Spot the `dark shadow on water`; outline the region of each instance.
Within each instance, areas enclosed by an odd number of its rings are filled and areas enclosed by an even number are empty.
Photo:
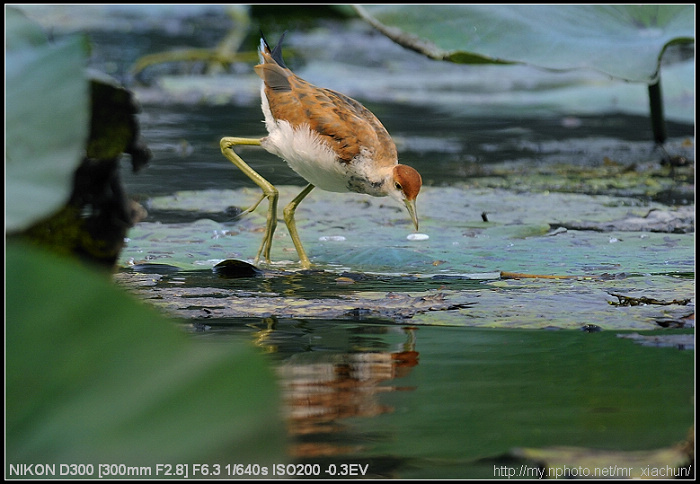
[[[349,293],[366,291],[387,293],[394,292],[404,293],[414,291],[419,292],[442,289],[448,285],[451,290],[484,290],[484,281],[465,277],[436,275],[431,277],[380,275],[350,272],[336,273],[324,271],[307,271],[293,272],[263,271],[252,277],[223,277],[211,270],[193,271],[180,271],[168,265],[153,264],[137,266],[133,269],[122,269],[123,272],[138,272],[162,275],[155,287],[171,287],[175,284],[179,287],[208,288],[216,288],[254,292],[279,294],[288,297],[315,299],[320,298],[337,298]],[[362,314],[358,314],[357,318],[362,318]]]

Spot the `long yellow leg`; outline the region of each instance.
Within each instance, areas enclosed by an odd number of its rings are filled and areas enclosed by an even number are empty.
[[[309,184],[306,188],[293,199],[283,210],[284,220],[296,249],[299,256],[302,267],[306,269],[311,267],[310,261],[305,252],[298,234],[294,217],[295,211],[300,202],[311,192],[315,185]]]
[[[279,195],[278,190],[264,178],[255,171],[236,154],[233,147],[239,145],[249,145],[261,146],[261,140],[259,139],[228,137],[223,137],[220,142],[221,150],[224,156],[228,159],[261,188],[263,193],[258,201],[250,208],[245,211],[248,212],[252,211],[261,203],[264,198],[268,198],[269,202],[267,217],[266,229],[264,237],[255,259],[255,264],[258,264],[261,254],[269,264],[270,260],[270,253],[273,237],[277,223],[277,207]]]

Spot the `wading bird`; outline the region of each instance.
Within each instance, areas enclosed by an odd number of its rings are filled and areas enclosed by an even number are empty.
[[[221,152],[263,190],[262,196],[245,212],[253,211],[266,197],[269,202],[265,235],[255,260],[256,265],[262,255],[269,264],[271,245],[277,222],[278,190],[256,172],[236,154],[233,148],[238,145],[257,145],[285,160],[292,169],[309,183],[283,210],[284,220],[304,269],[312,266],[299,238],[294,217],[297,205],[316,187],[333,192],[356,192],[380,197],[389,196],[406,206],[414,225],[418,229],[416,199],[422,184],[421,176],[415,169],[398,163],[395,144],[384,127],[375,115],[358,102],[340,93],[315,86],[295,75],[284,63],[281,49],[284,33],[275,48],[271,49],[262,34],[259,50],[260,62],[254,69],[263,81],[261,89],[261,102],[268,136],[260,139],[225,137],[220,140]]]

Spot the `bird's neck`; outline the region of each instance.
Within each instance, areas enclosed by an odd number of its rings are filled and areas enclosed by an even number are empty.
[[[376,164],[360,159],[354,163],[354,173],[349,177],[348,188],[351,191],[370,195],[380,197],[388,195],[391,183],[393,166],[376,166]]]

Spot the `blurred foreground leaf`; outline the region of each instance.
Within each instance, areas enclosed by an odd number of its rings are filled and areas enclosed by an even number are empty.
[[[120,170],[121,153],[130,154],[133,171],[138,172],[152,157],[150,150],[141,139],[137,115],[139,108],[131,93],[111,78],[99,72],[90,72],[91,115],[90,120],[90,136],[86,141],[84,155],[73,176],[71,193],[63,207],[27,228],[23,234],[31,240],[62,254],[73,254],[85,260],[111,268],[120,254],[128,229],[145,216],[145,210],[137,203],[129,199],[122,184]],[[14,202],[28,204],[29,200],[18,200]]]
[[[6,455],[8,463],[123,463],[127,465],[152,465],[158,463],[206,463],[229,462],[262,464],[283,462],[284,429],[281,424],[275,380],[263,357],[247,346],[235,344],[211,345],[194,342],[159,314],[120,291],[102,276],[29,246],[10,244],[7,249],[6,378]]]
[[[22,230],[39,219],[52,213],[69,199],[73,173],[82,157],[88,130],[89,105],[88,82],[85,76],[86,46],[83,37],[73,37],[50,45],[42,36],[36,25],[15,9],[8,8],[6,20],[8,31],[6,57],[6,152],[5,165],[7,179],[13,182],[6,184],[6,229],[10,231]]]

